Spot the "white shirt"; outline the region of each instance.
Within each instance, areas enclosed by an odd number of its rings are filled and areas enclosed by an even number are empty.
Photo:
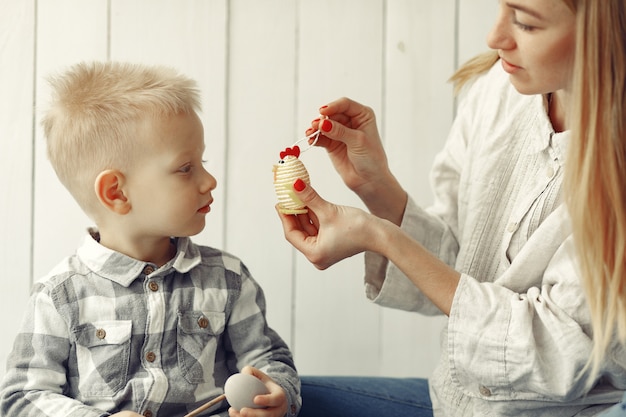
[[[430,381],[431,397],[436,416],[555,416],[594,415],[619,400],[626,385],[626,354],[617,345],[603,367],[604,382],[590,392],[586,388],[586,374],[580,375],[591,354],[591,326],[576,260],[568,213],[561,196],[562,182],[569,132],[555,133],[546,112],[545,99],[540,95],[521,95],[511,85],[505,72],[498,63],[472,85],[462,103],[444,149],[436,158],[432,173],[435,203],[425,211],[409,200],[401,227],[425,247],[462,274],[442,337],[441,359]],[[441,313],[395,266],[378,255],[366,253],[366,283],[367,296],[381,305],[429,314]]]

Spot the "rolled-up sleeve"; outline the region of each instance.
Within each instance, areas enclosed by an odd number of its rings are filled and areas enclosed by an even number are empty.
[[[440,310],[411,282],[401,270],[381,256],[368,251],[365,255],[365,277],[366,295],[374,302],[383,306],[430,315],[442,314]],[[428,250],[446,262],[453,265],[458,243],[445,224],[419,207],[409,198],[401,227]]]

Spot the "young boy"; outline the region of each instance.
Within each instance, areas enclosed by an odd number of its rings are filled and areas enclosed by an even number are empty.
[[[256,404],[266,407],[264,417],[296,416],[300,407],[299,382],[290,351],[284,342],[266,323],[264,294],[239,259],[216,249],[195,245],[189,237],[202,231],[213,200],[211,193],[217,182],[203,167],[204,137],[199,116],[199,95],[194,82],[170,69],[108,62],[76,65],[62,76],[51,79],[55,99],[43,120],[49,158],[62,183],[96,224],[77,251],[36,284],[1,387],[0,415],[14,417],[28,416],[81,417],[180,417],[222,393],[226,378],[250,365],[244,372],[253,373],[265,383],[271,394],[256,397]],[[228,416],[228,404],[224,401],[201,415]],[[230,416],[240,415],[231,408]]]

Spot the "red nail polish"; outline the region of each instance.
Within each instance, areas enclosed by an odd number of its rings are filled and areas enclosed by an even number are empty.
[[[315,123],[320,121],[320,118],[315,118],[317,119],[312,120],[311,124]]]
[[[332,123],[327,119],[326,119],[322,122],[321,129],[322,131],[326,132],[330,132],[332,128]]]
[[[302,179],[298,179],[294,182],[293,186],[295,190],[299,192],[305,189],[306,188],[306,184]]]
[[[323,109],[327,108],[329,106],[326,105],[324,105],[319,108],[320,110]]]

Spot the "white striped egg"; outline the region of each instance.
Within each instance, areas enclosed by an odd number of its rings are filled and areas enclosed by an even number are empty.
[[[299,178],[309,186],[310,182],[309,175],[304,165],[296,155],[286,155],[273,167],[274,177],[274,187],[278,201],[279,209],[282,213],[289,214],[301,214],[309,212],[304,204],[295,194],[293,187],[293,183]]]

